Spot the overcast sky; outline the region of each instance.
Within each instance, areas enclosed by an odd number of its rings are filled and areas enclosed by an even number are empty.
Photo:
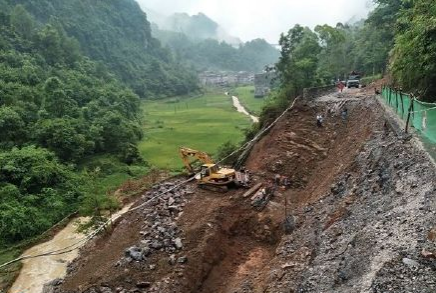
[[[191,15],[200,12],[204,13],[213,19],[226,29],[229,34],[240,38],[245,41],[257,38],[264,38],[273,43],[277,43],[280,33],[284,32],[297,23],[313,28],[317,24],[326,24],[334,25],[338,22],[345,22],[354,17],[361,18],[365,17],[372,6],[372,0],[254,0],[137,0],[141,6],[146,7],[162,14],[167,15],[177,12],[186,12]]]

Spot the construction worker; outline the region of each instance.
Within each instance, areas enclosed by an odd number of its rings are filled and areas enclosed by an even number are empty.
[[[343,81],[338,81],[338,88],[340,92],[342,92],[345,86],[342,82]]]
[[[323,119],[322,115],[320,114],[319,113],[316,117],[316,122],[318,127],[322,127]]]
[[[281,177],[279,174],[276,174],[274,179],[275,187],[278,187],[280,185],[280,181]]]

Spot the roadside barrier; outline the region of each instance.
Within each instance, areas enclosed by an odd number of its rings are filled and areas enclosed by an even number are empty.
[[[382,96],[385,103],[395,110],[398,116],[406,122],[406,127],[405,131],[407,132],[410,125],[420,132],[433,143],[436,143],[436,103],[428,103],[417,100],[413,95],[404,93],[399,90],[384,86],[382,89]]]

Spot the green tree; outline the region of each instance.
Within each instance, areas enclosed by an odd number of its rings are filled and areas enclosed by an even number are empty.
[[[115,197],[102,193],[103,189],[98,182],[98,178],[100,174],[100,169],[96,168],[95,170],[86,172],[85,175],[89,182],[88,184],[89,188],[87,192],[81,197],[81,205],[80,210],[81,214],[85,215],[92,216],[91,224],[98,224],[105,221],[106,218],[103,211],[113,211],[118,208],[119,204]]]
[[[77,200],[81,195],[79,178],[67,167],[59,163],[54,154],[44,149],[28,146],[20,149],[14,148],[10,151],[0,151],[0,241],[16,241],[36,235],[48,228],[63,217],[66,213],[71,212],[77,207]]]
[[[26,39],[30,39],[34,34],[36,24],[33,17],[27,12],[23,5],[19,4],[14,7],[11,13],[10,17],[11,25],[15,32]]]
[[[77,161],[83,158],[84,155],[88,153],[92,153],[94,145],[93,141],[87,141],[86,135],[80,132],[82,125],[81,121],[74,119],[63,119],[58,118],[50,120],[40,120],[34,127],[33,135],[36,142],[40,145],[54,152],[61,160],[66,162],[73,161]]]
[[[42,30],[37,33],[37,45],[40,51],[43,55],[45,59],[48,64],[53,65],[57,63],[62,63],[63,61],[62,57],[63,53],[61,42],[61,37],[58,31],[51,25],[46,25]]]
[[[395,44],[392,55],[391,68],[392,74],[396,82],[407,91],[411,91],[416,93],[430,101],[436,101],[436,85],[433,83],[436,78],[436,2],[428,0],[415,0],[411,9],[403,9],[398,24],[399,30],[395,38]]]
[[[329,83],[333,78],[337,79],[343,77],[346,72],[348,72],[346,61],[349,56],[346,55],[346,47],[347,33],[341,23],[336,28],[326,25],[319,25],[315,27],[315,32],[318,34],[322,48],[319,56],[319,60],[317,72],[318,76],[323,83]]]
[[[44,88],[45,92],[44,109],[51,115],[49,116],[60,118],[65,116],[76,117],[79,115],[79,111],[77,102],[68,96],[61,81],[56,77],[50,77],[45,83]]]
[[[12,147],[15,145],[20,144],[26,141],[25,124],[21,117],[13,108],[5,106],[1,106],[0,109],[0,148],[5,148],[7,149]]]
[[[282,84],[285,86],[285,95],[289,95],[291,97],[295,97],[302,92],[303,88],[311,86],[314,82],[314,77],[317,69],[318,59],[318,55],[321,49],[317,35],[308,28],[302,27],[298,24],[291,28],[286,35],[282,34],[280,40],[280,44],[282,48],[280,60],[277,64],[277,69],[281,77]]]

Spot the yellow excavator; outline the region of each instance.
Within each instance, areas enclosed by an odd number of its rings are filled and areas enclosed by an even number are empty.
[[[185,147],[180,147],[179,152],[180,156],[190,175],[195,175],[199,187],[219,191],[226,191],[231,186],[246,186],[248,183],[248,173],[236,171],[233,169],[221,167],[212,160],[207,153]],[[192,165],[194,161],[191,164],[190,158],[194,158],[202,163],[198,174]]]

